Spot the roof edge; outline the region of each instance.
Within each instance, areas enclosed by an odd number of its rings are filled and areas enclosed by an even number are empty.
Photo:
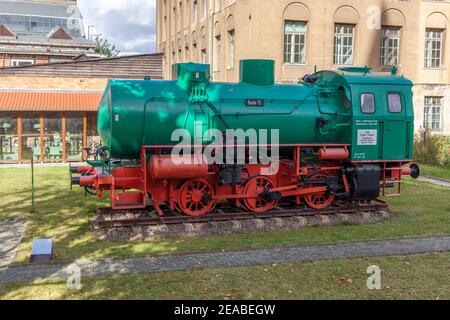
[[[30,69],[38,67],[57,65],[74,64],[90,63],[91,62],[104,61],[115,60],[125,58],[141,57],[146,56],[154,56],[163,55],[163,53],[145,53],[143,54],[131,55],[127,55],[105,58],[95,58],[87,60],[75,61],[77,60],[70,61],[54,62],[50,63],[38,64],[27,65],[23,66],[9,67],[5,67],[0,69],[0,75],[2,70],[11,70],[26,69]]]

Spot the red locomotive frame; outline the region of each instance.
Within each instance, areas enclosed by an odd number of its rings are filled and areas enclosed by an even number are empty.
[[[332,175],[339,177],[343,192],[350,193],[350,188],[347,176],[343,169],[344,164],[356,165],[363,162],[348,162],[350,144],[293,144],[291,145],[276,145],[281,148],[292,148],[292,158],[280,160],[278,173],[270,176],[260,174],[262,168],[269,167],[259,164],[251,164],[243,165],[244,170],[242,177],[244,182],[236,185],[228,184],[222,185],[218,183],[219,166],[205,163],[186,165],[177,165],[172,163],[169,155],[164,155],[163,151],[172,150],[174,146],[155,145],[141,147],[141,167],[118,167],[111,170],[110,174],[103,173],[101,169],[89,166],[75,168],[74,172],[82,174],[79,180],[80,186],[88,186],[96,193],[97,197],[102,198],[104,190],[110,190],[110,200],[112,209],[141,209],[147,207],[147,194],[152,200],[152,205],[161,217],[164,213],[160,206],[165,202],[172,211],[179,211],[191,216],[200,216],[211,212],[218,201],[230,201],[237,207],[244,207],[251,212],[262,213],[272,209],[281,198],[291,197],[299,205],[303,203],[314,209],[323,209],[331,205],[336,196],[329,190],[329,186],[321,181]],[[400,195],[402,175],[411,175],[411,168],[402,166],[412,160],[402,160],[400,161],[380,161],[370,162],[381,165],[381,183],[382,195],[387,195],[386,188],[389,183],[398,183],[397,193],[389,195]],[[314,148],[319,151],[314,155],[323,162],[302,165],[302,150]],[[152,155],[148,166],[148,150]],[[201,151],[205,146],[193,147]],[[298,183],[307,177],[307,183]]]

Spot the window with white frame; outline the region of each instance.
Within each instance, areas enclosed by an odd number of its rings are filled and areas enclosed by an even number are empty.
[[[334,41],[334,65],[349,65],[353,64],[354,58],[354,50],[355,30],[355,26],[346,24],[335,24]]]
[[[235,30],[231,30],[228,32],[229,44],[229,60],[228,67],[230,68],[234,68],[235,66]]]
[[[380,65],[389,67],[390,66],[396,66],[399,64],[400,42],[400,27],[382,27],[381,35],[380,54]]]
[[[11,61],[11,65],[14,67],[24,66],[29,65],[31,65],[35,63],[34,60],[22,59],[12,59]]]
[[[306,64],[306,23],[298,21],[285,21],[284,38],[284,63],[289,64]]]
[[[425,68],[440,68],[442,65],[443,39],[443,35],[444,31],[441,29],[426,29],[425,55]]]
[[[424,123],[423,125],[425,129],[430,129],[434,131],[439,131],[441,128],[441,117],[442,101],[442,97],[425,97],[424,116]]]

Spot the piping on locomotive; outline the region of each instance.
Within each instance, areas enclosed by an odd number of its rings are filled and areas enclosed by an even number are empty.
[[[139,209],[152,205],[160,215],[164,215],[162,206],[192,216],[200,216],[212,212],[217,203],[226,201],[255,213],[262,213],[274,208],[281,199],[289,199],[300,205],[305,204],[314,209],[325,209],[338,199],[349,202],[371,201],[383,196],[400,195],[402,176],[409,175],[416,179],[419,175],[419,167],[413,163],[414,120],[412,84],[408,79],[391,74],[373,74],[369,68],[350,67],[332,71],[324,71],[306,76],[296,85],[274,85],[274,62],[270,60],[245,60],[240,63],[240,83],[211,83],[209,65],[188,63],[173,65],[173,81],[151,80],[110,80],[98,109],[98,128],[103,144],[87,150],[90,156],[85,166],[70,169],[81,176],[72,177],[72,184],[84,186],[88,192],[102,199],[105,190],[110,190],[110,200],[112,209]],[[254,129],[278,130],[280,140],[275,143],[269,139],[267,143],[272,163],[276,162],[278,170],[272,174],[260,174],[267,165],[258,162],[239,164],[200,162],[174,163],[171,155],[177,142],[172,141],[172,133],[178,129],[184,129],[200,142],[190,152],[182,156],[191,159],[208,145],[205,132],[212,129],[225,133],[229,129],[249,130]],[[225,150],[239,146],[224,142]],[[247,144],[244,155],[247,161],[250,156]],[[279,150],[274,157],[273,148]]]

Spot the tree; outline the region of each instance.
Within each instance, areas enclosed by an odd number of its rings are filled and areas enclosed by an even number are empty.
[[[102,35],[97,35],[95,39],[96,44],[96,48],[95,51],[103,56],[109,57],[113,57],[117,56],[120,52],[116,47],[115,45],[110,44],[108,40],[102,37]]]

